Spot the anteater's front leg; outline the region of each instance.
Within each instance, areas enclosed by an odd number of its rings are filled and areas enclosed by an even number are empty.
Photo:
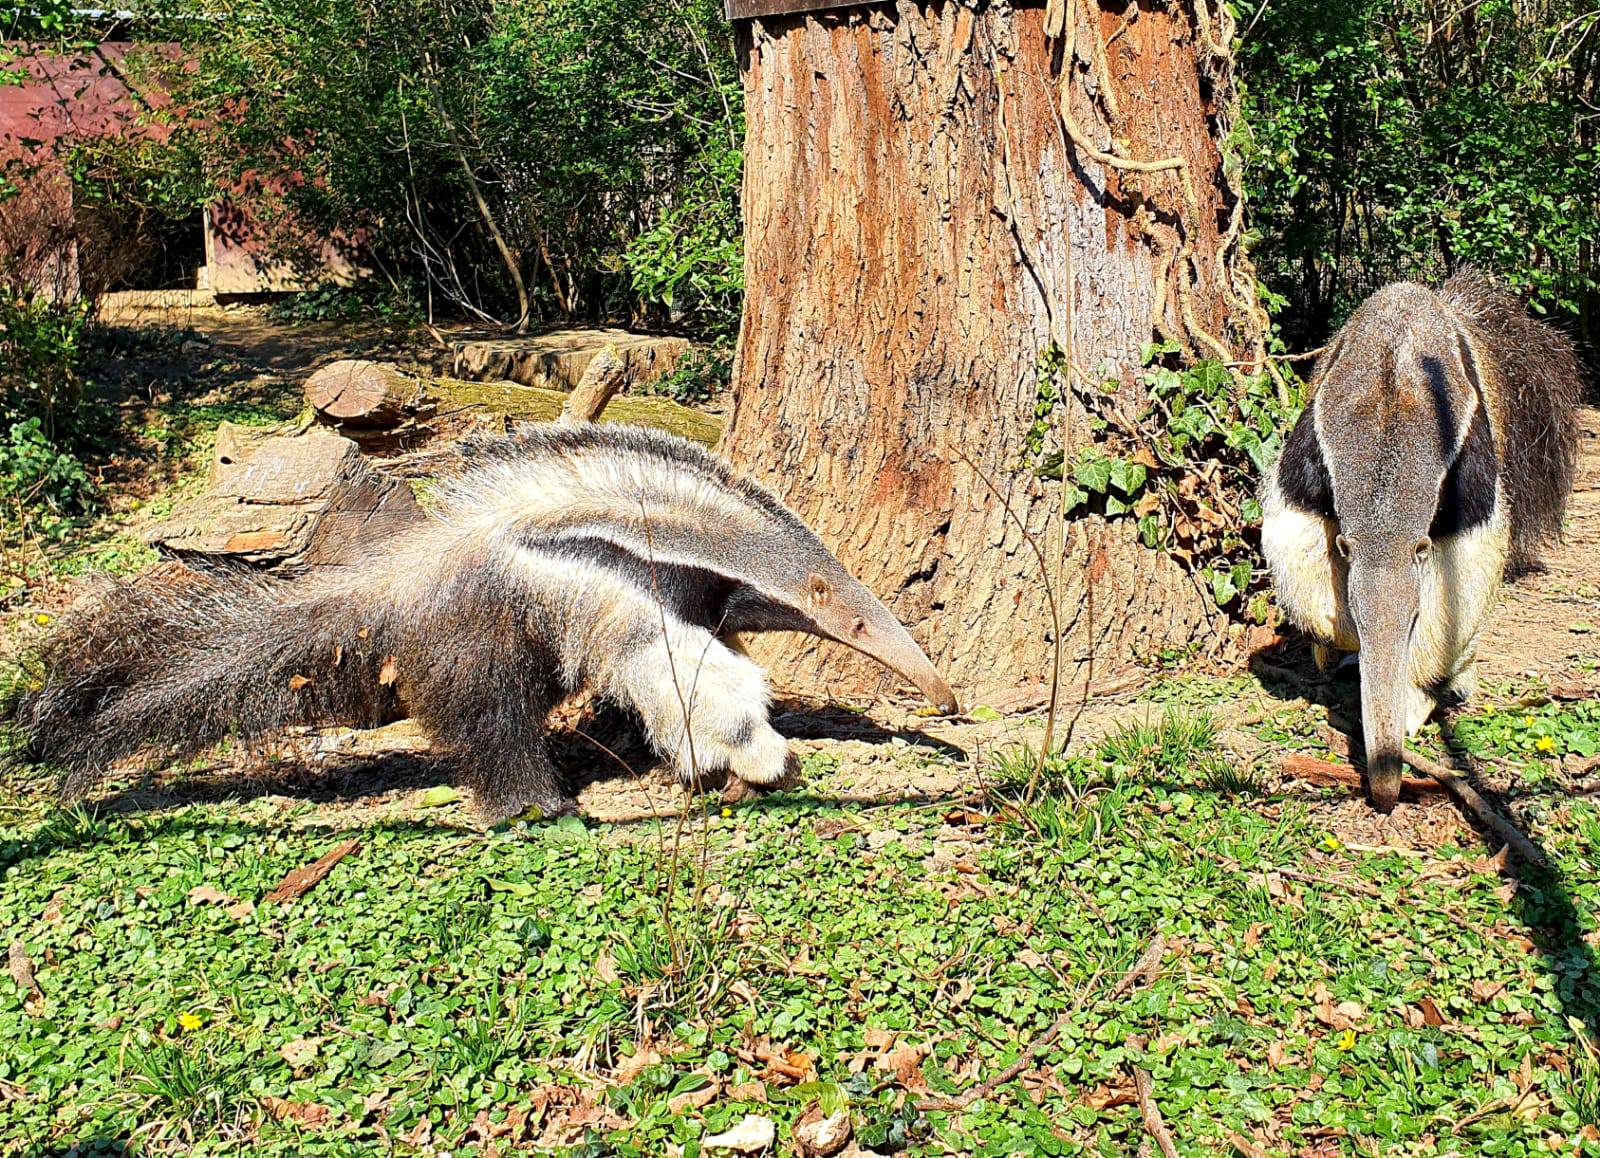
[[[604,688],[614,698],[633,705],[643,719],[656,750],[673,762],[680,782],[690,787],[724,769],[747,784],[770,785],[781,781],[790,769],[787,744],[768,722],[769,692],[764,673],[754,662],[731,649],[707,631],[651,612],[656,617],[652,629],[635,634],[639,642],[619,655]]]

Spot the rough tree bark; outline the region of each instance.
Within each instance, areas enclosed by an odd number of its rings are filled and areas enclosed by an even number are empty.
[[[1039,538],[1053,569],[1065,641],[1062,688],[1112,684],[1140,659],[1208,633],[1212,608],[1196,582],[1169,558],[1140,547],[1129,519],[1060,518],[1059,487],[1026,468],[1025,438],[1034,423],[1040,356],[1053,347],[1071,358],[1073,388],[1048,417],[1050,442],[1072,454],[1093,437],[1080,395],[1116,378],[1115,407],[1132,416],[1141,410],[1140,346],[1170,336],[1192,357],[1261,358],[1261,328],[1251,269],[1238,248],[1238,201],[1221,152],[1233,109],[1229,18],[1203,0],[1051,0],[1050,6],[898,2],[744,21],[737,28],[748,105],[744,202],[747,294],[725,453],[778,491],[899,614],[966,698],[1014,708],[1048,698],[1052,622],[1040,569],[1015,520]],[[763,654],[786,678],[839,691],[883,691],[885,677],[841,648],[793,640]]]

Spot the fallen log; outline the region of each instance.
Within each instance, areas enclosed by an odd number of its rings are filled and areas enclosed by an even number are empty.
[[[322,367],[307,379],[304,390],[306,400],[324,421],[364,428],[386,428],[400,424],[416,406],[422,393],[422,383],[415,377],[404,373],[393,365],[367,360],[340,360]]]

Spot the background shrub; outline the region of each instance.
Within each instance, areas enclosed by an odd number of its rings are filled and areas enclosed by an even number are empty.
[[[1308,0],[1264,4],[1245,30],[1240,48],[1245,96],[1240,132],[1258,266],[1292,344],[1317,346],[1372,289],[1399,276],[1433,281],[1466,263],[1500,274],[1530,298],[1535,309],[1563,316],[1592,342],[1600,333],[1600,9],[1579,0]]]

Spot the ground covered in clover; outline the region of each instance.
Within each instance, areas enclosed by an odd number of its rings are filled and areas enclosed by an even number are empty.
[[[196,765],[114,778],[88,807],[60,810],[45,775],[14,776],[0,791],[0,925],[10,950],[0,1000],[0,1153],[491,1154],[532,1147],[591,1154],[735,1153],[706,1145],[718,1136],[788,1154],[831,1133],[844,1154],[1130,1154],[1146,1142],[1135,1073],[1182,1155],[1600,1154],[1600,972],[1600,698],[1600,479],[1592,413],[1569,544],[1514,591],[1487,647],[1486,697],[1424,742],[1463,761],[1550,859],[1546,869],[1508,859],[1443,797],[1408,800],[1382,820],[1346,791],[1311,786],[1283,771],[1285,754],[1329,755],[1328,717],[1355,711],[1348,677],[1315,678],[1293,649],[1250,672],[1152,673],[1139,691],[1085,708],[1070,757],[1051,758],[1028,795],[1041,722],[987,712],[930,722],[910,703],[786,702],[777,720],[804,759],[798,784],[756,800],[686,799],[656,772],[608,773],[574,740],[567,762],[596,769],[579,818],[481,831],[411,728],[296,735],[265,754],[222,750]],[[133,571],[149,561],[136,529],[194,483],[208,431],[222,418],[271,421],[292,415],[295,360],[335,352],[311,330],[284,336],[258,314],[232,312],[165,344],[133,343],[127,357],[165,385],[126,402],[142,416],[110,476],[110,515],[17,562],[5,629],[14,648],[70,595],[72,574],[90,566]],[[1159,968],[1127,984],[1123,975],[1159,936]]]

